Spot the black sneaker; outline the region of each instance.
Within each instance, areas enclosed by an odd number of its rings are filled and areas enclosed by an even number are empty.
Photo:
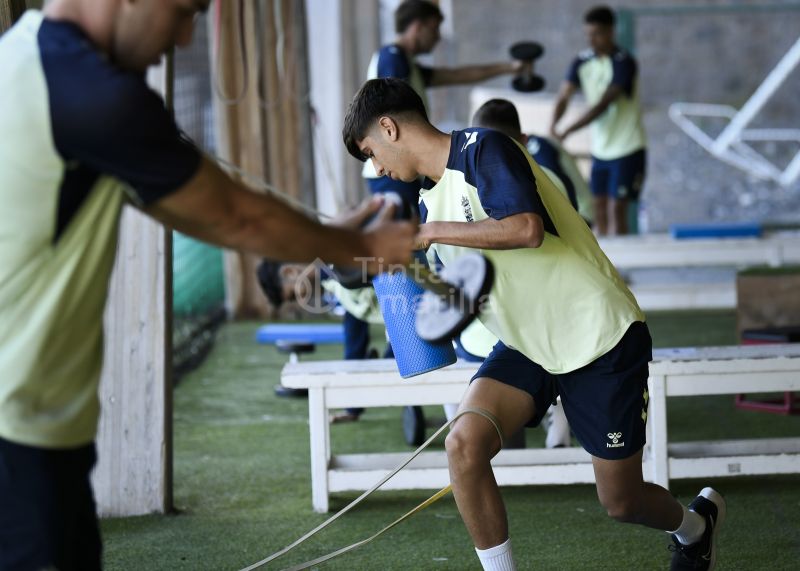
[[[716,559],[717,533],[724,520],[726,509],[725,501],[720,493],[709,487],[705,487],[689,506],[689,510],[695,512],[703,517],[706,523],[706,528],[700,540],[692,545],[683,545],[673,534],[672,538],[675,545],[668,546],[673,553],[670,569],[672,571],[693,570],[691,571],[715,569]]]

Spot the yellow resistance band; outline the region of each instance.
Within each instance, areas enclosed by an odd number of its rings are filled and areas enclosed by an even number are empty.
[[[375,485],[327,520],[289,545],[266,558],[243,569],[240,571],[250,571],[261,568],[290,551],[332,523],[337,519],[352,509],[404,468],[459,418],[464,415],[471,413],[480,415],[489,420],[496,430],[502,447],[504,443],[503,435],[498,421],[492,413],[480,408],[465,408],[457,413],[452,419],[441,427],[402,463],[382,479]],[[367,538],[323,556],[285,569],[285,571],[301,571],[322,563],[369,543],[403,521],[427,507],[451,491],[452,486],[448,485],[425,501],[401,517],[371,536]]]

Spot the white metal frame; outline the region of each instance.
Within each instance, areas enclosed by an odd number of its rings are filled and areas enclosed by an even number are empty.
[[[750,173],[758,178],[772,180],[783,186],[788,186],[800,178],[800,150],[784,169],[780,168],[753,148],[749,143],[756,142],[800,142],[800,128],[747,129],[747,127],[780,87],[800,62],[800,37],[769,74],[745,104],[738,110],[728,105],[678,102],[672,104],[669,109],[669,117],[689,136],[715,157],[731,165]],[[728,120],[728,124],[716,138],[712,138],[693,121],[692,117],[723,118]]]

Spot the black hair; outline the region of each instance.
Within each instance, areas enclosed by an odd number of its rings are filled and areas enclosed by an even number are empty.
[[[382,116],[390,116],[397,117],[403,115],[416,116],[427,121],[427,113],[421,98],[408,83],[402,80],[393,78],[370,79],[358,91],[350,104],[346,114],[342,133],[345,146],[350,154],[362,162],[368,159],[360,151],[357,143],[364,139],[375,121]]]
[[[444,15],[436,4],[427,0],[406,0],[399,5],[394,14],[395,20],[395,27],[396,33],[401,34],[414,22],[418,20],[426,20],[432,18],[437,18],[441,24],[444,19]]]
[[[511,137],[517,137],[521,132],[521,127],[518,113],[516,108],[513,103],[507,100],[496,98],[485,102],[475,113],[472,120],[472,126],[488,128],[497,130]]]
[[[259,264],[256,270],[258,281],[265,295],[270,303],[277,308],[281,306],[283,302],[283,292],[281,272],[282,263],[280,262],[268,259],[263,259]]]
[[[586,12],[584,16],[584,23],[589,24],[596,24],[611,27],[615,26],[615,15],[613,11],[610,7],[603,5],[593,7]]]

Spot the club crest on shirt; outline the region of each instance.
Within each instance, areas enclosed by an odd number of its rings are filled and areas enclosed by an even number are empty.
[[[474,218],[471,206],[469,201],[466,196],[462,196],[461,203],[464,210],[464,214],[467,221],[471,223],[474,222]]]

